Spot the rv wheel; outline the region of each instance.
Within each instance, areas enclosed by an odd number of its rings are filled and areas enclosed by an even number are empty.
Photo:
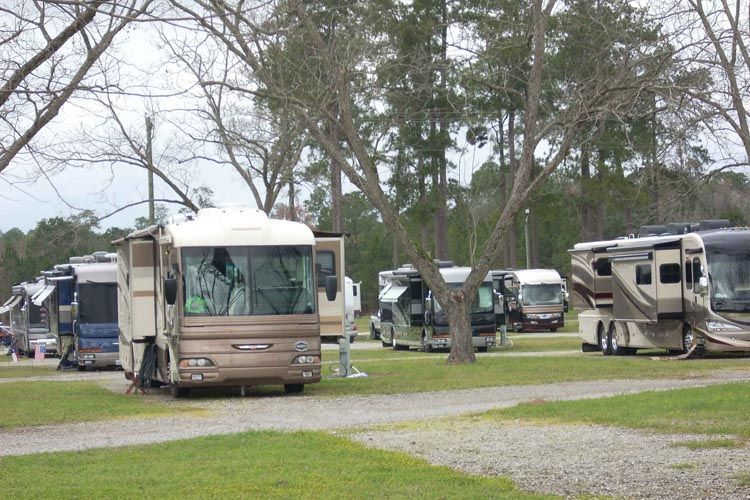
[[[370,338],[371,340],[375,340],[379,337],[377,337],[375,328],[373,324],[371,324],[370,331]]]
[[[694,342],[696,342],[695,336],[693,330],[687,325],[683,334],[682,345],[683,343],[683,355],[689,352]],[[702,356],[705,352],[705,347],[699,344],[697,344],[695,349],[692,355],[697,357]]]
[[[604,333],[602,325],[599,325],[598,330],[598,341],[601,351],[603,355],[611,355],[611,349],[609,341],[608,335]]]
[[[285,393],[288,394],[297,394],[303,392],[304,388],[304,384],[284,384]]]
[[[381,335],[381,343],[384,348],[390,347],[390,345]]]
[[[191,393],[191,389],[186,387],[181,387],[175,384],[170,384],[170,390],[171,396],[176,399],[189,397]]]
[[[610,347],[610,351],[612,355],[624,355],[627,349],[623,346],[619,345],[617,337],[617,332],[614,324],[610,324],[608,331],[607,338]]]

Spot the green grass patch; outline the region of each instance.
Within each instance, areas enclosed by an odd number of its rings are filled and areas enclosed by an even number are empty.
[[[547,403],[524,403],[512,408],[491,411],[481,414],[486,418],[536,420],[548,422],[587,423],[657,431],[662,433],[713,434],[736,436],[743,439],[750,437],[750,428],[747,424],[747,416],[750,411],[750,400],[747,396],[750,387],[750,383],[732,383],[712,386],[664,391],[658,391],[588,400],[566,401]]]
[[[3,471],[3,495],[9,498],[76,498],[86,491],[102,498],[141,498],[146,491],[153,498],[505,498],[552,498],[529,494],[517,489],[509,479],[472,476],[443,467],[437,467],[405,454],[371,449],[345,439],[320,432],[255,432],[223,436],[216,436],[137,447],[0,458],[0,467]]]
[[[197,411],[189,407],[178,407],[146,400],[131,395],[117,394],[103,388],[92,382],[81,381],[49,382],[37,381],[33,382],[13,382],[0,384],[0,401],[4,401],[0,408],[0,428],[9,428],[51,424],[66,422],[78,422],[102,420],[135,416],[154,416]]]
[[[28,363],[11,364],[11,363],[0,362],[0,378],[23,378],[40,376],[40,377],[53,375],[57,373],[56,369],[56,365],[39,365],[41,364],[32,365]]]
[[[308,385],[304,391],[309,394],[325,395],[366,394],[387,394],[516,385],[544,384],[573,381],[702,377],[714,371],[725,369],[750,371],[750,365],[746,359],[707,359],[677,362],[657,362],[641,356],[616,357],[596,355],[529,357],[492,356],[480,357],[475,364],[467,365],[446,365],[447,354],[433,355],[425,353],[400,351],[397,358],[358,362],[355,354],[352,365],[368,374],[367,378],[347,379],[326,378],[319,384]],[[330,374],[329,367],[338,357],[333,350],[323,367],[324,376]],[[362,351],[362,356],[368,356],[368,351]]]
[[[696,440],[677,442],[672,445],[678,447],[684,447],[692,450],[711,449],[738,448],[743,447],[746,443],[744,439],[714,438],[716,439],[709,439],[694,441]]]
[[[750,487],[750,473],[741,473],[743,474],[738,474],[736,477],[737,480],[739,485],[745,487]]]

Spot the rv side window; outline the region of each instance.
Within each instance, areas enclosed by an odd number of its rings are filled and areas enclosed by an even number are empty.
[[[652,284],[651,269],[651,265],[649,264],[636,265],[636,285],[648,285]]]
[[[692,271],[692,267],[690,261],[686,261],[685,266],[685,284],[687,289],[692,289],[693,282]]]
[[[599,276],[611,276],[612,272],[611,266],[611,262],[606,259],[600,259],[596,261],[596,274]]]
[[[325,289],[327,277],[330,276],[336,275],[335,260],[334,252],[330,251],[316,251],[316,264],[317,286]]]
[[[680,265],[676,263],[669,264],[661,264],[659,268],[660,282],[663,284],[673,284],[680,283],[681,274]]]

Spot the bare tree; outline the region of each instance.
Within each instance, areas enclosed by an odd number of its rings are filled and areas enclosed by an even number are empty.
[[[448,361],[453,363],[474,362],[469,312],[478,287],[501,250],[500,242],[524,202],[541,181],[562,162],[582,124],[602,116],[628,112],[637,95],[650,81],[651,74],[643,70],[641,59],[649,56],[637,47],[629,47],[619,72],[566,88],[564,82],[559,82],[553,99],[543,95],[543,89],[551,84],[545,78],[547,32],[555,1],[533,0],[529,21],[530,52],[522,112],[522,141],[513,188],[476,265],[465,284],[453,290],[444,282],[430,253],[405,227],[399,212],[384,191],[381,177],[378,144],[363,133],[363,114],[369,121],[378,116],[382,93],[372,68],[389,62],[381,40],[371,36],[367,27],[375,24],[381,14],[362,4],[339,6],[347,11],[348,30],[333,45],[322,36],[314,17],[301,2],[267,3],[262,8],[248,9],[243,4],[220,1],[187,3],[175,0],[174,4],[194,17],[195,21],[240,58],[257,80],[256,94],[271,96],[298,115],[320,147],[340,164],[344,173],[377,209],[448,314],[453,340]],[[340,141],[333,141],[329,132],[330,124],[334,124]],[[337,110],[335,115],[329,112],[333,102]],[[532,168],[538,164],[537,174],[532,177]]]
[[[58,115],[63,105],[77,92],[100,92],[95,78],[87,80],[95,64],[109,48],[118,34],[132,22],[148,14],[153,0],[46,0],[31,2],[18,0],[13,6],[0,8],[4,29],[0,34],[0,70],[4,84],[0,91],[0,174],[21,151],[29,147],[33,138]]]

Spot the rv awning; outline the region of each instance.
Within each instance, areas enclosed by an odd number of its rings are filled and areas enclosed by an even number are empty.
[[[21,295],[15,295],[10,298],[3,306],[8,308],[8,310],[12,309],[14,307],[21,301],[22,297]]]
[[[379,300],[382,302],[394,302],[398,300],[401,296],[408,288],[404,286],[392,286],[386,290],[384,288],[384,293],[382,293]]]
[[[33,303],[38,306],[42,306],[43,302],[54,292],[56,288],[55,285],[46,285],[43,289],[36,293],[32,298]]]
[[[0,315],[3,314],[7,313],[10,309],[9,307],[5,306],[0,306]]]

